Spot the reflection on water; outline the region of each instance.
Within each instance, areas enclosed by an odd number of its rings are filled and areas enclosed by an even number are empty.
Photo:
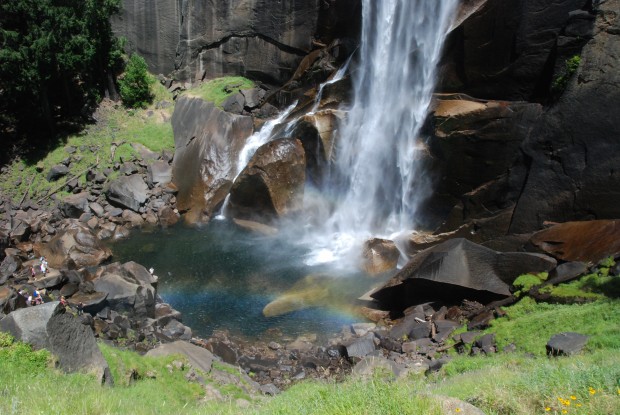
[[[356,270],[349,272],[335,271],[324,265],[311,267],[303,264],[307,250],[282,239],[253,234],[240,230],[224,221],[215,221],[202,228],[188,228],[181,225],[168,229],[133,234],[129,239],[112,244],[115,261],[125,262],[133,260],[148,268],[154,267],[159,279],[158,292],[163,299],[183,314],[183,322],[191,327],[197,336],[207,337],[216,329],[228,329],[231,333],[251,337],[265,337],[274,329],[280,330],[284,335],[291,336],[309,332],[328,333],[339,331],[342,325],[362,319],[351,312],[354,300],[383,279],[371,278]],[[263,308],[278,295],[305,281],[325,287],[328,294],[319,299],[311,307],[275,317],[263,317]]]

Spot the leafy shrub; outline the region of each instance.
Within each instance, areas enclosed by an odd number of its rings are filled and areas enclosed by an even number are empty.
[[[578,54],[565,61],[564,74],[559,76],[555,78],[552,84],[552,92],[560,93],[566,89],[568,82],[577,70],[581,62],[581,58]]]
[[[154,81],[147,71],[147,65],[144,59],[138,55],[134,53],[129,59],[123,75],[119,80],[120,93],[124,106],[131,108],[141,108],[145,107],[152,102],[153,97],[150,88]]]

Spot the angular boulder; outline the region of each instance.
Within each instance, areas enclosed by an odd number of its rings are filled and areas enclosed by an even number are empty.
[[[102,293],[107,293],[106,300],[111,309],[121,313],[128,313],[133,316],[154,318],[155,314],[155,301],[156,291],[152,284],[153,278],[146,269],[142,270],[140,264],[132,263],[122,265],[118,263],[113,263],[103,268],[98,275],[92,282],[95,290]]]
[[[132,210],[137,212],[147,199],[148,195],[148,187],[141,175],[137,174],[133,174],[129,176],[123,176],[111,182],[107,194],[107,198],[110,202]]]
[[[191,366],[204,372],[205,373],[210,373],[213,361],[217,358],[209,350],[192,344],[186,341],[179,340],[171,343],[163,344],[147,352],[145,356],[164,356],[180,354],[184,355],[188,359]]]
[[[226,113],[212,104],[196,97],[182,97],[177,100],[172,118],[172,123],[175,140],[175,152],[173,166],[173,183],[178,190],[177,199],[177,209],[186,213],[185,218],[188,222],[193,223],[207,220],[216,213],[218,208],[226,197],[237,172],[237,164],[239,153],[245,143],[246,138],[253,134],[253,118]]]
[[[88,192],[80,192],[82,193],[74,194],[70,195],[63,198],[60,204],[60,208],[62,213],[64,217],[71,218],[79,218],[81,215],[90,211],[88,198],[89,194]]]
[[[575,354],[581,351],[586,344],[588,339],[588,336],[573,332],[564,332],[552,336],[546,345],[546,350],[548,355],[556,356],[563,355],[567,356]]]
[[[20,341],[28,343],[37,349],[46,348],[57,357],[59,365],[65,372],[75,372],[80,371],[94,374],[103,383],[112,383],[112,378],[108,365],[98,347],[92,331],[90,327],[81,323],[81,320],[66,312],[59,302],[50,302],[38,306],[21,309],[13,312],[0,321],[0,330],[8,332]]]
[[[239,175],[231,189],[228,210],[231,215],[236,218],[262,221],[259,219],[268,220],[285,216],[299,211],[302,207],[306,162],[304,150],[300,141],[295,139],[278,139],[261,146],[256,152],[246,167]]]
[[[455,238],[425,250],[415,255],[403,269],[384,286],[370,295],[386,308],[394,310],[402,310],[409,306],[437,300],[458,303],[465,299],[487,302],[506,297],[511,295],[509,287],[518,276],[525,273],[548,271],[556,267],[556,261],[552,258],[540,254],[516,253],[500,253],[461,238]]]
[[[36,306],[24,308],[13,312],[0,321],[0,330],[9,333],[18,340],[32,345],[36,349],[48,348],[49,344],[46,327],[59,302],[50,302]]]
[[[76,221],[72,221],[67,227],[52,238],[48,243],[39,245],[36,248],[40,255],[45,256],[48,261],[50,266],[54,268],[95,266],[110,258],[112,254],[110,249],[103,245],[99,239],[87,226]]]
[[[373,238],[364,243],[362,254],[362,265],[364,270],[371,275],[375,275],[392,270],[396,268],[400,253],[394,242],[389,240],[377,238]]]
[[[161,184],[165,184],[169,183],[172,179],[172,168],[168,162],[159,160],[150,164],[147,169],[147,182],[151,185]]]

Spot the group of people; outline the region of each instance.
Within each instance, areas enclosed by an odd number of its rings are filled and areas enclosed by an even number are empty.
[[[40,292],[36,289],[34,289],[31,295],[26,290],[22,290],[21,289],[20,294],[26,298],[26,302],[27,306],[32,306],[39,305],[44,303],[44,301]]]
[[[39,267],[42,274],[45,275],[49,272],[49,266],[47,261],[45,257],[41,256],[39,262],[40,260],[40,264]],[[31,276],[33,279],[35,278],[37,273],[34,265],[30,266],[30,270]]]

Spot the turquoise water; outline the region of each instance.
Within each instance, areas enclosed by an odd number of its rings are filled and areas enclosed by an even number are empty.
[[[195,335],[208,338],[215,329],[225,329],[233,334],[251,338],[271,338],[275,330],[288,338],[307,333],[330,334],[339,331],[343,325],[364,320],[351,311],[351,305],[377,281],[356,270],[343,272],[327,265],[310,267],[304,264],[307,249],[282,238],[262,236],[241,230],[225,221],[215,221],[201,228],[191,228],[180,225],[171,228],[133,234],[129,239],[111,244],[115,261],[125,262],[133,260],[148,268],[153,267],[159,279],[158,292],[163,299],[183,314],[183,322],[192,328]],[[327,298],[311,307],[275,317],[264,317],[262,311],[265,305],[309,275],[314,275],[312,285],[319,285],[327,290]]]

